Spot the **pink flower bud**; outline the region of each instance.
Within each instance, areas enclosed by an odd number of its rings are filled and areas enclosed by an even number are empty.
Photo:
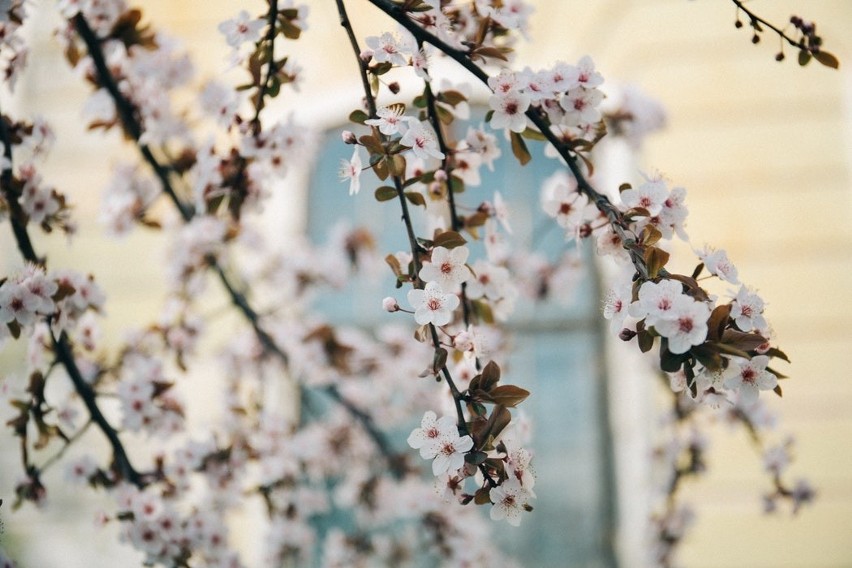
[[[434,178],[436,181],[443,182],[447,180],[447,176],[446,172],[442,169],[437,169],[434,174]]]
[[[342,139],[345,144],[353,145],[357,143],[357,139],[355,134],[350,131],[346,130],[342,132]]]
[[[384,310],[392,313],[399,310],[398,304],[395,298],[391,297],[387,297],[383,299],[382,305]]]

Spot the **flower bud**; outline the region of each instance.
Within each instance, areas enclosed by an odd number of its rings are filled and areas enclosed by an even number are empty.
[[[447,176],[446,172],[442,169],[437,169],[434,174],[434,178],[435,180],[440,182],[444,182],[447,180]]]
[[[387,297],[383,299],[382,304],[384,310],[391,313],[395,312],[399,310],[399,306],[396,299],[392,297]]]
[[[342,132],[342,139],[345,144],[353,145],[357,143],[357,139],[355,134],[350,131],[346,130]]]
[[[619,334],[619,338],[623,341],[629,341],[634,338],[638,333],[628,328],[623,328]]]

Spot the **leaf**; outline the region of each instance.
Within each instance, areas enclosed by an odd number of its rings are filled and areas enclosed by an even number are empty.
[[[789,363],[791,362],[788,357],[784,352],[777,348],[772,347],[764,354],[770,357],[776,357],[781,359]]]
[[[491,390],[496,386],[500,379],[501,373],[499,366],[493,361],[489,361],[483,369],[481,375],[480,388],[487,392]]]
[[[477,57],[486,58],[495,58],[504,61],[509,62],[506,56],[498,47],[480,46],[471,52],[470,55],[471,58]]]
[[[806,66],[810,61],[812,57],[810,53],[805,49],[799,50],[798,58],[798,62],[800,66]]]
[[[465,192],[465,185],[463,180],[454,175],[449,178],[449,185],[450,191],[455,194]]]
[[[644,259],[648,269],[649,277],[652,278],[656,278],[669,259],[670,255],[665,251],[656,247],[650,247],[645,250]]]
[[[718,305],[712,312],[708,321],[708,339],[715,341],[717,341],[722,337],[729,320],[730,313],[732,308],[730,304]]]
[[[380,140],[376,136],[368,135],[364,135],[359,138],[359,142],[365,146],[371,155],[378,155],[383,156],[385,153],[385,149],[382,145]]]
[[[368,114],[362,110],[355,110],[350,113],[348,119],[352,122],[358,124],[364,124],[369,118]]]
[[[490,486],[486,485],[485,487],[482,487],[477,490],[474,496],[474,503],[478,505],[483,505],[491,503],[490,498]]]
[[[687,357],[685,354],[674,354],[669,351],[667,345],[667,340],[664,340],[664,344],[661,348],[660,355],[660,368],[664,371],[673,373],[678,371]]]
[[[513,154],[522,166],[526,165],[532,158],[521,135],[513,131],[510,132],[511,146]]]
[[[433,241],[434,246],[442,246],[449,249],[455,248],[459,246],[463,246],[467,241],[458,232],[452,231],[444,231],[435,237]]]
[[[721,370],[723,366],[724,359],[712,343],[706,343],[698,346],[693,346],[690,351],[695,358],[703,365],[712,371]]]
[[[386,61],[384,62],[375,64],[369,68],[369,71],[375,76],[383,75],[389,71],[394,65],[390,62]]]
[[[529,391],[514,385],[500,385],[491,390],[489,394],[493,402],[508,407],[515,407],[526,399],[530,395]]]
[[[744,351],[752,351],[764,344],[768,341],[759,334],[743,332],[731,329],[724,331],[721,338],[722,342],[730,345]]]
[[[484,301],[478,300],[474,300],[471,302],[474,313],[481,323],[493,324],[495,320],[490,304]]]
[[[522,137],[532,140],[539,141],[547,141],[546,137],[539,131],[529,127],[527,127],[521,134]]]
[[[653,347],[654,341],[654,335],[650,332],[646,330],[640,330],[637,335],[637,341],[641,352],[646,353],[650,351]]]
[[[812,53],[814,59],[823,65],[835,69],[839,69],[839,60],[832,54],[828,52],[820,50]]]
[[[782,389],[780,385],[776,385],[773,390],[779,397],[783,397],[783,393]]]
[[[652,224],[649,224],[644,227],[640,236],[641,242],[646,245],[649,246],[656,244],[662,237],[662,233]]]
[[[478,465],[482,463],[486,460],[487,456],[485,452],[480,451],[468,452],[464,457],[465,462],[474,465]]]
[[[424,196],[420,193],[416,191],[409,191],[405,193],[406,198],[413,204],[419,206],[426,206],[426,202]]]
[[[396,189],[390,186],[380,186],[375,190],[374,195],[377,201],[382,202],[391,200],[397,198],[397,193]]]
[[[441,371],[446,365],[448,354],[445,348],[438,348],[434,354],[433,363],[432,367],[435,374]]]
[[[508,426],[511,421],[511,414],[505,406],[498,404],[493,409],[485,428],[492,437],[497,438],[502,431]]]
[[[438,94],[436,98],[440,101],[450,105],[454,107],[461,103],[466,102],[467,98],[460,92],[456,90],[448,90],[442,92]]]

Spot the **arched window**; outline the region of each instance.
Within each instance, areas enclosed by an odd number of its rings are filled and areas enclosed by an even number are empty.
[[[536,239],[536,249],[552,260],[566,254],[579,256],[573,281],[553,281],[559,287],[573,287],[573,301],[566,304],[551,298],[543,302],[521,297],[509,321],[513,355],[503,369],[512,382],[533,392],[523,405],[532,421],[534,461],[537,473],[535,511],[525,516],[520,528],[495,523],[496,540],[506,550],[529,566],[614,566],[615,488],[607,404],[606,375],[600,312],[600,285],[587,247],[566,241],[562,230],[542,211],[539,196],[542,183],[560,167],[557,162],[538,154],[525,169],[512,159],[508,142],[499,142],[505,159],[497,160],[495,172],[482,167],[482,183],[457,195],[458,201],[474,208],[500,191],[507,203],[515,239]],[[352,147],[342,144],[340,129],[326,132],[308,186],[307,231],[312,240],[323,242],[333,224],[342,220],[352,227],[369,226],[381,255],[408,249],[408,242],[397,202],[379,202],[372,196],[374,175],[365,173],[360,194],[351,197],[337,176],[340,162],[351,157]],[[376,278],[356,277],[342,290],[327,293],[317,303],[333,321],[368,328],[401,315],[383,313],[380,301],[394,292],[392,274],[387,268]],[[469,243],[472,262],[484,255],[482,241]],[[401,306],[405,306],[404,294],[396,293]],[[515,273],[513,279],[525,277]]]

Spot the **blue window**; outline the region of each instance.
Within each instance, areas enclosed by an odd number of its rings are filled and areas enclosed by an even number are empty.
[[[542,302],[521,299],[509,324],[514,350],[503,372],[513,383],[531,390],[532,396],[522,404],[532,419],[534,436],[530,447],[535,453],[533,464],[537,472],[535,512],[524,516],[520,528],[494,523],[495,539],[526,566],[614,566],[615,493],[606,401],[606,380],[600,310],[600,290],[589,249],[582,245],[578,251],[585,260],[574,303],[566,307],[553,300]],[[352,147],[342,144],[339,130],[326,135],[309,188],[307,223],[309,237],[322,243],[330,226],[342,219],[352,226],[367,226],[373,233],[382,255],[409,248],[406,235],[396,202],[378,203],[372,196],[373,183],[364,183],[360,194],[353,197],[337,177],[340,161],[351,157]],[[555,161],[544,157],[539,146],[529,146],[535,157],[525,168],[512,159],[507,142],[501,141],[504,158],[495,163],[496,171],[481,168],[482,184],[457,195],[459,201],[472,206],[493,198],[493,192],[498,189],[509,204],[515,239],[535,235],[537,248],[551,258],[577,248],[575,241],[566,243],[561,229],[540,210],[540,184],[560,166]],[[369,327],[388,316],[380,310],[381,299],[394,291],[390,269],[386,277],[374,280],[356,277],[345,290],[326,293],[317,303],[334,322]],[[471,244],[471,260],[484,256],[481,242]],[[375,180],[371,173],[365,172],[364,180]],[[403,304],[404,294],[396,294]]]

